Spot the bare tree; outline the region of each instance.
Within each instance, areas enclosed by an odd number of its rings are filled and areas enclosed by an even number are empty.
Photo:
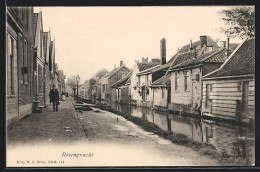
[[[108,71],[107,69],[102,69],[100,70],[94,75],[95,77],[100,79],[109,72]]]

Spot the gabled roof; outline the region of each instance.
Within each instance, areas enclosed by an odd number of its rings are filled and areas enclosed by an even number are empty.
[[[125,85],[129,78],[130,78],[132,71],[130,72],[123,78],[115,83],[111,85],[111,88],[114,88]]]
[[[178,69],[179,68],[183,68],[188,66],[192,66],[200,64],[203,62],[214,63],[222,63],[224,62],[226,58],[225,51],[227,49],[223,48],[218,48],[220,49],[215,50],[199,55],[195,58],[195,56],[193,56],[189,59],[188,59],[177,65],[173,65],[170,70]]]
[[[112,76],[118,71],[124,67],[130,71],[125,65],[123,65],[114,69],[110,72],[101,78],[110,78]]]
[[[213,48],[214,49],[220,48],[219,47],[216,43],[211,37],[207,36],[207,46],[212,46]],[[184,46],[177,52],[181,53],[188,52],[190,48],[190,44],[188,44]],[[197,42],[193,42],[192,45],[193,46],[195,46],[197,50],[203,47],[200,47],[200,41],[195,41]]]
[[[45,57],[46,56],[47,50],[47,46],[48,36],[48,32],[43,32],[43,41],[44,53]]]
[[[33,25],[34,35],[36,33],[36,29],[37,25],[38,15],[40,13],[34,13],[33,20]]]
[[[160,64],[160,62],[151,62],[147,63],[137,62],[137,65],[140,72],[155,66]]]
[[[140,75],[149,73],[153,73],[161,70],[168,69],[169,68],[171,64],[169,62],[168,64],[160,65],[155,66],[151,68],[149,68],[143,71],[138,73],[137,75]]]
[[[233,52],[222,66],[218,69],[204,76],[205,79],[210,78],[221,77],[234,76],[251,75],[255,73],[255,38],[251,38],[251,39],[246,40]]]
[[[169,85],[170,87],[171,83],[171,80],[170,75],[166,75],[162,77],[155,81],[151,84],[151,87],[164,86]]]

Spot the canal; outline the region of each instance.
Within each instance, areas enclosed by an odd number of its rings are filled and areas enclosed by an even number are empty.
[[[238,157],[242,158],[249,164],[254,163],[255,157],[255,138],[254,129],[248,127],[228,124],[228,123],[210,120],[202,120],[197,118],[180,116],[168,113],[158,112],[153,110],[149,108],[142,107],[138,107],[126,105],[115,104],[111,104],[111,107],[116,110],[142,119],[142,120],[151,122],[155,124],[165,131],[171,131],[175,133],[179,133],[183,134],[187,136],[194,141],[205,142],[214,145],[217,151],[222,154],[226,154],[230,155],[234,157]]]

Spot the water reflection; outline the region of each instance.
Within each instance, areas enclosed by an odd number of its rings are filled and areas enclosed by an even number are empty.
[[[184,117],[172,114],[163,113],[154,111],[149,108],[137,107],[115,104],[111,104],[111,107],[116,110],[125,113],[141,118],[143,120],[151,122],[155,124],[165,131],[172,131],[178,133],[184,134],[194,141],[203,142],[209,143],[215,146],[220,153],[225,154],[234,155],[238,157],[242,157],[249,161],[249,158],[254,160],[255,151],[254,140],[254,131],[246,127],[240,126],[231,125],[215,121],[205,120],[202,121],[199,119],[188,117]]]

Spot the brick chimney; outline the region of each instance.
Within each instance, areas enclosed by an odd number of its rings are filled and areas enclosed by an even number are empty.
[[[227,58],[230,54],[230,51],[229,38],[227,38]]]
[[[167,64],[166,63],[166,42],[165,38],[162,38],[160,43],[161,43],[160,47],[161,51],[161,65]]]
[[[142,57],[142,63],[148,63],[148,57],[146,58]]]
[[[200,36],[200,48],[202,48],[205,43],[207,47],[207,36]]]
[[[226,46],[226,41],[220,41],[220,47],[225,48]]]
[[[190,40],[190,51],[194,50],[193,49],[192,44],[192,40]]]
[[[120,67],[123,66],[123,61],[120,61]]]

